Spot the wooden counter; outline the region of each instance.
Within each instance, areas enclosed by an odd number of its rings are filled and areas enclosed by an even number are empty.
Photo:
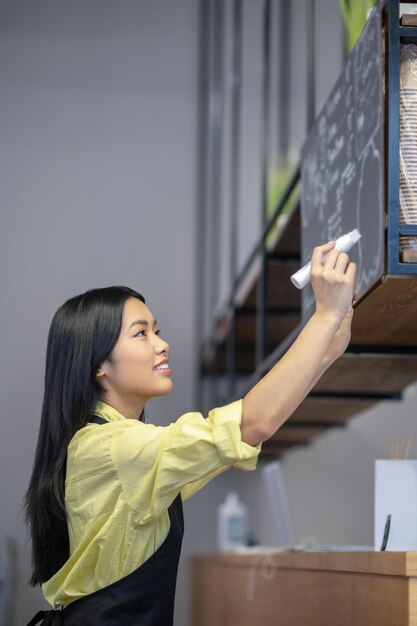
[[[417,626],[417,552],[310,552],[306,553],[278,553],[267,555],[204,555],[193,558],[193,626]]]

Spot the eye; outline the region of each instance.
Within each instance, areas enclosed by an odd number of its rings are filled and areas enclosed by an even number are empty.
[[[141,330],[136,334],[135,333],[134,337],[138,337],[140,336],[144,337],[146,336],[146,332],[145,330]]]
[[[158,330],[155,330],[155,334],[158,336],[162,335],[161,334],[161,330],[160,329],[156,329]]]

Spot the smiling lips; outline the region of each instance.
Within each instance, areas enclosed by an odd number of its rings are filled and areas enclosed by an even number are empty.
[[[154,370],[163,372],[164,374],[168,375],[172,372],[170,372],[169,363],[168,361],[165,361],[154,367]]]

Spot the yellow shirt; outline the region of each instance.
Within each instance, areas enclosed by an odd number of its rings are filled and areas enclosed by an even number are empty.
[[[127,419],[111,406],[98,401],[95,412],[110,423],[104,425],[88,424],[74,435],[68,447],[65,499],[70,543],[70,557],[60,570],[42,586],[44,597],[54,607],[68,604],[118,580],[135,570],[155,552],[167,536],[170,523],[167,509],[180,491],[183,500],[188,499],[214,477],[231,466],[244,470],[255,469],[260,447],[253,447],[242,442],[240,427],[242,404],[241,400],[213,410],[205,420],[201,413],[187,413],[168,426],[162,427]]]

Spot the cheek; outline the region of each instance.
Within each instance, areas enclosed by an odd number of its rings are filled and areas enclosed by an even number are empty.
[[[123,353],[120,357],[123,364],[122,370],[127,374],[129,373],[146,375],[146,373],[150,373],[152,370],[154,362],[152,352],[144,345],[136,345],[133,343],[125,347]]]

